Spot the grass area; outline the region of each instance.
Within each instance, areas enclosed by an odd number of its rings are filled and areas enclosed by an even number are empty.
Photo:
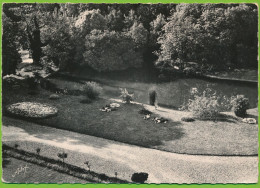
[[[95,183],[99,182],[106,183],[128,183],[130,182],[113,177],[108,177],[107,175],[103,174],[99,174],[89,170],[83,169],[85,168],[75,166],[62,161],[50,158],[40,155],[30,152],[23,150],[15,148],[13,148],[5,144],[3,146],[3,153],[4,157],[10,156],[11,157],[25,161],[39,166],[42,167],[60,172],[64,174],[74,176],[75,180],[70,182],[72,183],[75,182],[78,178],[81,180],[85,180],[84,182],[86,183],[90,182]],[[29,168],[28,164],[26,170],[23,168],[27,165],[24,166],[20,166],[20,169],[23,169],[23,173],[25,176],[28,170],[29,172]],[[18,176],[22,174],[20,172],[16,173],[14,172],[13,176]],[[46,179],[43,178],[43,183],[48,183],[48,180],[50,181],[52,180]],[[6,161],[5,168],[9,163],[10,165],[10,161]],[[84,181],[81,181],[77,183],[83,182]]]
[[[89,183],[85,180],[84,180],[55,171],[51,169],[47,168],[31,163],[8,156],[3,156],[3,172],[2,179],[3,177],[3,182],[10,183]],[[24,168],[24,167],[28,167],[26,171],[19,174],[15,174],[15,173],[17,169],[21,169],[21,167]]]
[[[158,96],[158,103],[162,106],[176,109],[185,103],[187,103],[190,96],[190,89],[195,88],[202,92],[208,87],[212,89],[217,92],[218,96],[223,96],[230,97],[237,94],[241,95],[245,95],[249,100],[251,109],[257,107],[258,92],[258,88],[256,84],[252,86],[246,83],[244,84],[222,81],[220,80],[219,82],[202,79],[190,78],[185,78],[177,79],[173,81],[169,82],[158,83],[140,82],[120,80],[113,80],[97,76],[90,77],[90,76],[82,74],[83,75],[73,75],[76,76],[81,76],[82,78],[96,80],[101,83],[104,90],[104,95],[110,97],[119,97],[119,88],[127,88],[128,91],[135,94],[135,101],[143,103],[148,103],[148,92],[149,88],[156,88]],[[52,79],[53,82],[60,86],[71,88],[80,87],[81,84],[77,82],[71,83],[71,81],[56,79]]]
[[[215,122],[209,121],[182,122],[180,118],[188,114],[182,112],[173,110],[168,113],[161,113],[159,114],[172,120],[165,124],[156,124],[151,120],[144,120],[142,115],[137,112],[142,108],[137,104],[122,104],[119,110],[107,113],[99,111],[99,109],[112,101],[102,98],[94,101],[90,104],[84,104],[80,103],[84,96],[75,96],[63,95],[59,100],[51,101],[48,98],[51,93],[43,90],[37,95],[29,96],[26,90],[5,91],[3,96],[4,106],[11,103],[26,101],[35,101],[50,104],[58,108],[59,112],[57,116],[42,120],[36,120],[37,123],[48,126],[72,131],[117,141],[147,147],[154,148],[171,152],[194,154],[223,155],[257,155],[258,146],[258,129],[257,125],[249,125],[235,119],[229,119]]]
[[[236,79],[247,80],[258,81],[258,70],[242,69],[234,69],[236,70],[228,71],[216,72],[213,74],[211,75],[217,76],[223,78]]]

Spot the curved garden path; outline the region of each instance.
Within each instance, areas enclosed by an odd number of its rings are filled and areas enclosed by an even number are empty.
[[[3,143],[12,146],[18,143],[20,148],[34,153],[37,147],[41,147],[41,155],[57,159],[57,153],[63,151],[68,152],[68,158],[64,161],[84,168],[84,163],[87,159],[91,166],[91,170],[113,176],[117,172],[119,178],[123,179],[130,180],[132,172],[147,172],[149,175],[147,183],[253,183],[257,182],[258,176],[258,157],[233,157],[211,156],[202,156],[178,154],[140,147],[95,137],[72,132],[43,126],[27,122],[21,120],[3,117],[2,136]]]

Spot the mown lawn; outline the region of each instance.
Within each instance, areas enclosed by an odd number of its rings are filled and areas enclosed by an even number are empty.
[[[106,98],[101,98],[89,104],[83,104],[79,102],[85,97],[81,96],[76,96],[62,95],[60,99],[52,101],[48,99],[50,92],[42,90],[36,95],[28,95],[26,90],[21,90],[5,91],[3,96],[4,106],[12,103],[24,101],[35,101],[49,104],[57,107],[59,111],[57,116],[42,120],[35,120],[35,122],[43,125],[72,131],[113,140],[121,142],[173,152],[179,153],[198,154],[221,155],[257,155],[258,146],[258,126],[246,124],[234,119],[214,122],[212,121],[196,121],[192,123],[188,123],[180,121],[180,115],[179,111],[172,111],[171,116],[179,116],[165,124],[156,124],[151,120],[144,120],[142,115],[137,112],[142,108],[137,104],[121,104],[120,108],[116,111],[106,113],[99,110],[102,107],[112,102]]]

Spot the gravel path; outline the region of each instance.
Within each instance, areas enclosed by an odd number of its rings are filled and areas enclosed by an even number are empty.
[[[255,183],[258,179],[258,157],[232,157],[210,156],[183,155],[135,146],[113,141],[63,130],[42,126],[32,123],[26,122],[21,120],[3,117],[2,135],[2,141],[6,144],[10,145],[19,144],[19,148],[29,151],[34,152],[37,147],[41,147],[41,155],[56,158],[58,152],[64,151],[68,153],[68,158],[64,161],[84,168],[84,163],[87,159],[90,162],[92,170],[98,173],[104,173],[112,177],[117,171],[118,177],[129,181],[133,172],[147,172],[149,175],[147,183]]]

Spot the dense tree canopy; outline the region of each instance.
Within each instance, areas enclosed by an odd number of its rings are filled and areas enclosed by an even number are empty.
[[[34,63],[42,63],[43,58],[53,62],[62,70],[69,70],[88,66],[97,71],[107,71],[122,70],[133,67],[139,67],[149,71],[162,62],[168,66],[178,66],[182,69],[185,68],[185,63],[190,61],[198,63],[200,67],[224,69],[228,68],[257,67],[257,6],[249,4],[144,4],[31,4],[3,4],[3,66],[4,74],[14,73],[16,65],[20,61],[18,51],[22,49],[28,49],[31,53]]]
[[[256,7],[244,4],[238,5],[221,6],[210,4],[203,4],[194,6],[193,4],[181,4],[176,7],[176,11],[170,16],[168,21],[163,28],[163,34],[159,37],[158,41],[161,45],[159,53],[159,60],[165,61],[169,61],[169,60],[185,62],[194,61],[202,65],[211,65],[217,67],[233,66],[240,67],[257,67],[257,11]]]

